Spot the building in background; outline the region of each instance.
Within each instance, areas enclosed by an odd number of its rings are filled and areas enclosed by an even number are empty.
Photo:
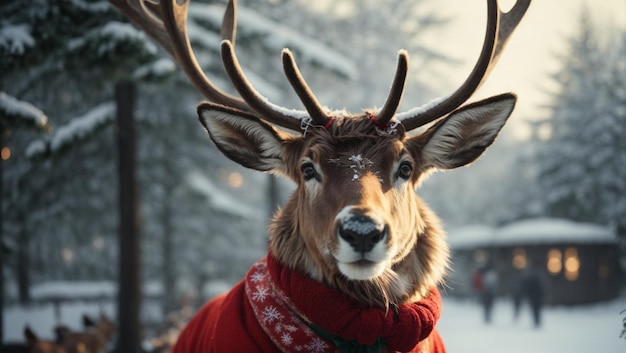
[[[487,264],[496,270],[500,279],[498,291],[499,296],[513,296],[523,276],[531,272],[541,277],[546,287],[546,303],[570,305],[598,302],[614,298],[619,295],[621,278],[618,241],[616,234],[608,227],[586,223],[579,223],[561,219],[538,218],[519,221],[497,228],[485,226],[468,226],[448,231],[453,257],[453,273],[449,282],[451,288],[448,292],[452,295],[465,296],[472,294],[471,276],[476,268]]]

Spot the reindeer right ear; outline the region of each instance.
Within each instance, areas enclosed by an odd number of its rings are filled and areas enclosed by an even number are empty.
[[[261,171],[283,171],[282,145],[284,140],[278,131],[255,116],[239,110],[203,101],[197,108],[199,119],[220,151],[230,159],[245,167]]]
[[[441,120],[422,135],[415,138],[419,143],[423,143],[420,139],[427,140],[420,153],[425,168],[452,169],[472,163],[479,158],[486,149],[492,144],[513,110],[516,100],[516,95],[508,93],[496,96],[467,105],[453,112],[447,117]]]

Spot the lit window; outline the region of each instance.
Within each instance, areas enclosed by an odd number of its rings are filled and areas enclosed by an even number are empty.
[[[562,252],[558,249],[552,249],[548,252],[547,261],[547,269],[552,275],[556,275],[560,273],[562,269]]]
[[[520,247],[518,247],[513,249],[513,255],[512,262],[513,266],[517,269],[522,269],[526,268],[527,264],[527,261],[525,249]]]
[[[565,249],[565,258],[564,262],[565,274],[566,279],[570,281],[574,281],[578,279],[579,275],[580,265],[580,261],[578,255],[577,249],[573,247]]]

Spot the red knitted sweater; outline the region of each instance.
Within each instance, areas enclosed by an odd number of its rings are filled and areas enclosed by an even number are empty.
[[[441,312],[441,299],[437,290],[433,289],[427,298],[415,303],[400,305],[398,313],[381,309],[364,307],[343,294],[310,278],[305,274],[287,269],[270,255],[254,265],[244,280],[240,282],[229,292],[206,303],[185,328],[172,353],[282,352],[341,352],[337,346],[347,342],[348,347],[359,345],[372,347],[383,342],[387,352],[420,352],[445,353],[445,348],[434,327]],[[311,323],[325,332],[321,337],[311,329]]]

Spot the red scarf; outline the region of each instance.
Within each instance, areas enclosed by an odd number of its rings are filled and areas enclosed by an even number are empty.
[[[247,298],[252,307],[258,323],[273,342],[282,352],[302,352],[333,353],[337,350],[328,342],[321,338],[311,329],[309,320],[302,314],[298,310],[289,297],[278,288],[269,272],[267,258],[264,258],[253,265],[245,279],[245,290]]]
[[[186,327],[173,351],[175,353],[239,352],[243,350],[249,352],[337,352],[336,340],[362,346],[374,346],[379,342],[383,342],[389,351],[408,352],[418,352],[424,340],[430,335],[429,352],[445,352],[438,334],[433,330],[441,309],[441,299],[437,290],[433,289],[428,297],[416,303],[399,305],[397,314],[390,310],[364,307],[345,295],[312,279],[305,274],[291,270],[279,264],[272,255],[254,264],[245,279],[236,286],[227,294],[209,302]],[[311,329],[311,324],[323,331],[321,335]]]

